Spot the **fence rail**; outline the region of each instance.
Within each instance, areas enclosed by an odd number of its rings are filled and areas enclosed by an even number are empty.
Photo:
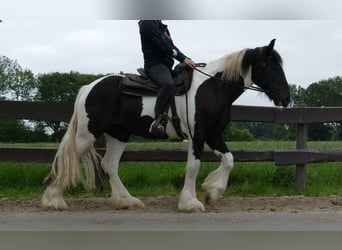
[[[292,108],[264,107],[243,106],[233,105],[232,110],[232,121],[253,122],[261,122],[281,124],[304,124],[316,122],[342,122],[342,107],[314,107]],[[35,102],[0,101],[0,119],[25,119],[68,122],[69,121],[73,111],[73,104],[67,103]]]
[[[290,150],[243,150],[233,151],[234,159],[241,162],[270,161],[274,162],[277,166],[296,165],[296,185],[298,193],[304,193],[306,184],[306,164],[310,163],[342,161],[342,150],[307,150],[307,125],[316,122],[342,122],[342,108],[338,107],[318,107],[288,108],[237,106],[232,106],[232,121],[252,122],[261,122],[281,124],[297,124],[297,145],[296,149]],[[73,112],[73,104],[65,103],[29,102],[0,101],[0,119],[27,119],[32,120],[59,121],[68,122]],[[56,149],[18,148],[0,148],[0,161],[19,162],[51,162],[56,152]],[[125,151],[122,157],[122,161],[186,161],[187,152],[178,150],[160,150],[150,151],[140,150],[138,151]],[[218,161],[218,157],[213,152],[204,152],[202,159],[204,161]],[[98,149],[100,154],[104,154],[104,149]]]
[[[232,151],[234,157],[234,161],[239,162],[273,162],[278,166],[284,166],[291,165],[327,162],[342,162],[342,150],[294,150],[238,150]],[[0,148],[0,162],[31,162],[48,163],[52,162],[57,150],[50,148]],[[121,161],[168,161],[185,162],[187,159],[187,151],[183,150],[128,150],[123,153]],[[211,162],[220,161],[219,157],[210,151],[205,151],[202,156],[201,161],[206,162]],[[101,148],[97,149],[97,151],[100,155],[104,155],[105,150]]]

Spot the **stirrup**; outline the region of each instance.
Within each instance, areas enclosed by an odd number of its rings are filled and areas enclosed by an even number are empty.
[[[163,137],[165,134],[165,128],[161,123],[156,120],[154,121],[153,121],[150,127],[149,132],[153,135],[157,137]]]
[[[163,137],[165,134],[165,130],[168,119],[168,117],[167,113],[162,113],[162,114],[158,116],[156,120],[152,122],[152,123],[149,130],[150,133],[157,137]]]

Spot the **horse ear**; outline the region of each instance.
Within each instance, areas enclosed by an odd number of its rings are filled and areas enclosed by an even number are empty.
[[[272,53],[271,52],[273,49],[275,41],[275,39],[271,39],[273,40],[268,44],[270,45],[267,45],[266,52],[266,54]]]
[[[272,39],[272,40],[268,46],[267,46],[269,50],[273,49],[275,43],[275,39]]]
[[[269,53],[273,50],[275,42],[276,39],[272,39],[268,46],[267,47],[267,52]]]

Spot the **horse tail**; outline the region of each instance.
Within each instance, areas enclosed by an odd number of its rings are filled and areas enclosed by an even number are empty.
[[[102,170],[101,163],[102,158],[101,157],[96,151],[94,145],[91,145],[81,156],[81,161],[84,168],[85,178],[81,178],[82,182],[84,186],[87,190],[102,189],[104,188],[104,183],[106,176],[105,172]]]
[[[76,143],[77,138],[78,120],[78,108],[81,104],[79,98],[83,90],[81,89],[76,99],[72,116],[67,130],[59,146],[53,162],[51,171],[44,181],[46,184],[59,185],[63,190],[71,186],[75,186],[80,182],[82,182],[86,189],[90,190],[95,188],[97,183],[98,172],[101,172],[100,159],[102,158],[97,154],[92,142],[87,141],[85,145],[81,146]],[[81,161],[84,168],[82,173],[80,163]]]

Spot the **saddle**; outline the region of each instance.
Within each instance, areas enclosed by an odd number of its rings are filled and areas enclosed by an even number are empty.
[[[157,96],[159,88],[159,86],[150,79],[143,68],[139,68],[138,71],[139,75],[135,74],[127,74],[125,78],[120,82],[119,88],[123,93],[138,96]],[[175,95],[178,96],[183,95],[190,89],[192,77],[193,69],[183,63],[177,65],[172,73],[175,86]]]
[[[120,83],[119,88],[121,92],[126,94],[138,96],[157,96],[160,87],[151,80],[143,69],[139,67],[138,71],[139,75],[135,74],[127,74]],[[193,69],[184,63],[181,63],[177,65],[172,73],[175,86],[175,96],[185,95],[191,86],[193,71]],[[173,117],[169,118],[172,123],[179,138],[187,139],[187,135],[183,133],[180,124],[180,120],[177,114],[175,102],[174,97],[171,103],[171,108],[172,116]],[[204,68],[205,64],[202,63],[197,65]]]

